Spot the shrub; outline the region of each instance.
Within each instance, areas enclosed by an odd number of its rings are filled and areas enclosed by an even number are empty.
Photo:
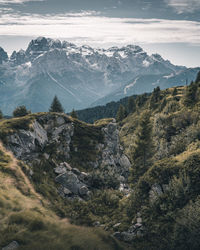
[[[27,110],[25,106],[20,106],[16,108],[13,112],[13,116],[16,117],[22,117],[27,115],[31,113],[31,112]]]

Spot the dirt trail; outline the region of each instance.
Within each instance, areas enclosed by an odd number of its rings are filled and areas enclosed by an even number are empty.
[[[27,176],[25,174],[22,170],[18,164],[18,160],[15,157],[12,152],[6,150],[3,146],[1,142],[0,143],[0,150],[6,154],[6,155],[10,156],[11,160],[12,161],[8,164],[8,168],[9,168],[15,172],[17,172],[21,175],[23,179],[25,184],[26,184],[30,191],[34,196],[40,200],[43,200],[43,198],[36,192]]]

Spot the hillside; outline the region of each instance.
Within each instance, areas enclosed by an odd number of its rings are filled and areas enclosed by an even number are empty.
[[[41,113],[33,114],[23,117],[0,121],[0,137],[2,141],[1,152],[1,176],[2,182],[10,184],[1,186],[2,199],[1,204],[4,224],[0,246],[4,246],[15,240],[24,250],[30,245],[30,249],[40,249],[40,240],[49,239],[54,235],[51,249],[67,249],[69,243],[69,249],[127,249],[178,250],[199,249],[200,201],[200,120],[199,116],[200,98],[200,78],[198,74],[197,81],[187,86],[162,90],[155,88],[152,95],[140,95],[135,103],[134,112],[129,112],[126,118],[118,122],[111,118],[97,121],[93,124],[88,124],[61,113]],[[26,213],[20,213],[25,208],[28,214],[25,219]],[[10,185],[13,181],[16,185]],[[38,237],[38,241],[33,240]]]
[[[120,100],[120,99],[128,96],[141,94],[145,92],[148,93],[152,92],[154,88],[159,87],[164,90],[164,89],[177,86],[185,86],[189,83],[195,78],[197,73],[200,69],[200,68],[190,68],[188,69],[180,70],[179,72],[168,74],[170,75],[162,74],[152,74],[138,75],[129,81],[124,84],[114,91],[107,95],[102,98],[101,98],[94,102],[91,106],[103,105],[111,101],[116,101]]]
[[[58,193],[58,186],[54,180],[56,176],[53,168],[61,161],[54,158],[57,155],[51,156],[51,160],[42,163],[37,159],[32,145],[28,148],[25,144],[25,139],[24,134],[28,135],[28,127],[34,119],[46,116],[41,114],[40,115],[21,118],[1,122],[1,131],[0,133],[5,145],[10,146],[19,159],[23,159],[24,161],[15,159],[17,158],[1,144],[0,148],[0,222],[1,226],[0,231],[0,248],[10,243],[17,244],[19,249],[53,249],[124,249],[115,239],[101,229],[78,226],[72,225],[66,217],[75,220],[80,209],[81,203],[65,201]],[[25,153],[19,156],[12,146],[17,147],[20,152],[20,147],[15,136],[15,142],[11,145],[7,140],[11,134],[19,135],[23,142]],[[90,127],[85,125],[85,137],[87,133],[87,127],[90,132],[94,129],[94,134],[98,132],[99,127]],[[24,158],[30,148],[31,150],[28,158]],[[33,159],[29,158],[33,154],[37,164],[33,162]],[[29,137],[34,129],[31,129]],[[29,162],[28,166],[25,162]],[[74,187],[77,184],[73,183]],[[56,161],[53,163],[53,159]],[[74,214],[71,216],[68,214]]]

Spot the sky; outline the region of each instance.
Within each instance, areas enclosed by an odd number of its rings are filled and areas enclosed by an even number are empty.
[[[64,40],[80,45],[86,44],[94,47],[105,48],[113,46],[122,46],[130,44],[139,45],[150,54],[154,53],[158,53],[175,64],[191,67],[195,67],[200,66],[200,0],[0,0],[0,46],[10,54],[13,50],[26,49],[30,40],[34,39],[40,36]]]

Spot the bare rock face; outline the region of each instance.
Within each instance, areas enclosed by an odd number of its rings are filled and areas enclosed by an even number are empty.
[[[119,188],[120,184],[127,182],[127,179],[129,174],[129,170],[131,165],[129,160],[127,156],[123,154],[123,149],[120,144],[119,137],[119,132],[115,121],[113,118],[113,122],[109,123],[106,127],[102,128],[102,132],[104,136],[104,143],[103,145],[99,145],[97,146],[101,149],[102,153],[101,157],[99,158],[97,166],[99,171],[98,176],[103,184],[108,187],[116,188],[117,187]]]
[[[83,139],[85,141],[84,132],[80,133],[79,128],[82,132],[83,130],[81,123],[75,123],[66,115],[47,113],[35,117],[32,121],[28,129],[19,129],[6,137],[6,147],[13,152],[18,159],[22,160],[32,167],[33,174],[30,176],[34,175],[34,164],[38,165],[42,162],[49,162],[55,175],[55,181],[60,184],[59,193],[64,197],[79,197],[83,198],[89,196],[90,191],[95,188],[110,188],[119,189],[127,194],[128,190],[127,181],[130,166],[130,162],[126,155],[124,155],[119,139],[119,133],[116,122],[115,120],[97,129],[95,127],[90,130],[90,127],[85,126],[85,129],[92,133],[95,128],[95,133],[91,140],[95,140],[96,136],[102,138],[94,143],[94,152],[98,152],[91,162],[84,162],[85,172],[81,171],[81,162],[79,162],[80,166],[76,163],[76,167],[73,167],[73,155],[75,151],[79,158],[78,152],[83,153],[78,149]],[[90,167],[87,171],[87,163]],[[83,152],[87,154],[87,150]]]
[[[32,125],[32,131],[30,130],[24,130],[22,129],[15,133],[7,137],[8,145],[8,147],[14,154],[18,159],[26,160],[28,159],[32,161],[33,157],[37,156],[38,151],[42,149],[46,144],[48,141],[47,133],[45,129],[36,121],[34,121]]]
[[[8,61],[8,55],[4,50],[4,49],[0,47],[0,64],[2,64],[4,62]]]
[[[28,130],[20,129],[16,132],[8,136],[7,137],[7,148],[12,151],[17,158],[26,162],[32,164],[33,159],[38,159],[44,150],[45,152],[45,147],[54,143],[60,144],[56,148],[58,154],[64,154],[68,159],[69,155],[71,138],[73,135],[73,123],[69,121],[66,115],[66,120],[61,116],[55,116],[48,114],[40,117],[36,120],[34,120],[32,124],[31,129]],[[46,152],[43,153],[47,156]],[[49,154],[48,157],[44,157],[49,159]]]

